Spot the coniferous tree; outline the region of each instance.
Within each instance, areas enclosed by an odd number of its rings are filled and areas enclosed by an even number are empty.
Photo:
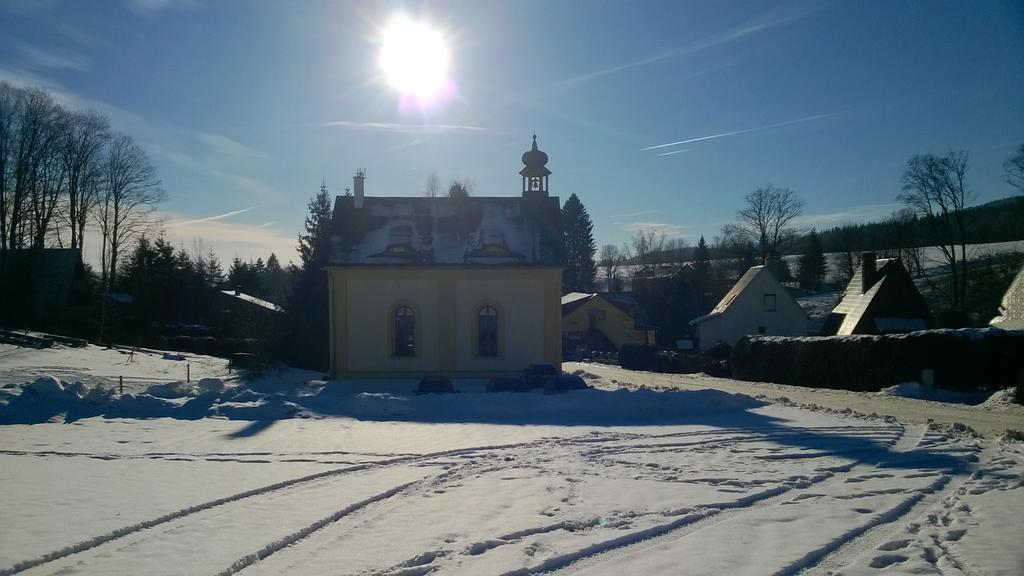
[[[800,256],[799,261],[798,279],[801,287],[807,289],[818,289],[827,272],[825,259],[821,240],[816,230],[812,229],[809,233],[806,240],[807,244],[804,254]]]
[[[288,307],[289,333],[285,341],[290,348],[286,355],[291,363],[298,366],[317,369],[327,369],[329,356],[328,303],[327,278],[323,268],[329,261],[332,216],[330,195],[325,183],[308,204],[309,212],[306,218],[305,234],[300,235],[298,249],[302,263],[297,275],[293,300]]]
[[[705,238],[701,235],[695,248],[693,258],[694,260],[692,286],[693,297],[695,301],[696,316],[703,315],[710,311],[711,305],[711,295],[710,252]]]
[[[305,233],[299,236],[298,250],[304,269],[311,268],[318,268],[326,263],[330,244],[330,229],[332,213],[331,199],[326,184],[322,184],[320,190],[310,201],[308,205],[309,212],[305,221]]]
[[[593,224],[583,204],[576,195],[572,193],[565,203],[562,210],[563,237],[564,239],[566,268],[563,277],[563,292],[589,292],[593,290],[596,267],[594,258],[596,250],[596,244],[593,237]]]

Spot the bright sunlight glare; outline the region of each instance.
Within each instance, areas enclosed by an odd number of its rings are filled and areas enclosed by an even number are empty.
[[[448,63],[448,51],[442,34],[425,23],[412,20],[403,15],[392,19],[388,26],[383,30],[379,64],[388,83],[402,94],[414,96],[422,100],[432,98],[445,86]]]

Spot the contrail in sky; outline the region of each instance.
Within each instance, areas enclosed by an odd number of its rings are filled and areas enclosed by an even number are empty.
[[[686,149],[677,150],[658,154],[655,156],[665,156],[682,153],[691,151],[694,149],[690,148],[686,148]]]
[[[255,206],[229,212],[222,214],[209,217],[178,222],[170,224],[169,226],[181,226],[224,219],[232,217],[253,210]]]
[[[684,140],[641,148],[641,151],[651,150],[720,138],[759,131],[826,118],[836,116],[838,113],[825,113],[787,121],[751,128],[726,132]]]

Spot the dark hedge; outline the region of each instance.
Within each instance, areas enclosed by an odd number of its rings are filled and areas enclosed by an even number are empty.
[[[1024,332],[989,329],[933,330],[898,335],[868,336],[794,337],[746,336],[736,345],[731,358],[733,377],[744,380],[772,382],[802,386],[867,391],[875,391],[904,382],[920,380],[923,369],[934,369],[934,387],[962,391],[993,390],[1016,386],[1024,365]]]

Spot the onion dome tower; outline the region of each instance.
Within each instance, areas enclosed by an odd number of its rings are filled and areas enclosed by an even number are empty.
[[[535,196],[548,197],[548,177],[552,172],[545,167],[548,161],[548,154],[538,149],[536,136],[534,133],[532,148],[522,155],[522,161],[525,167],[519,172],[523,179],[523,197]]]

